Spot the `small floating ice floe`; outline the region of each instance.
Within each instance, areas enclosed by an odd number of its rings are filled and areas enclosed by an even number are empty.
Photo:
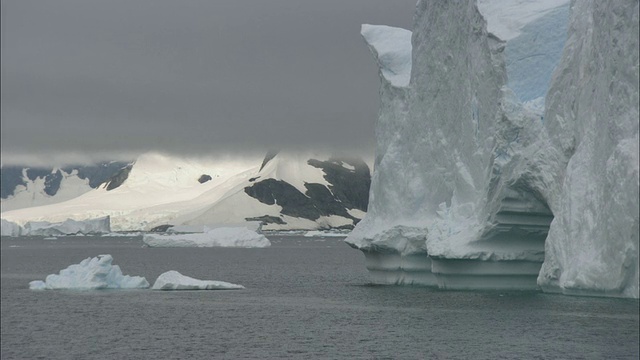
[[[112,265],[113,259],[111,255],[99,255],[93,258],[88,258],[77,264],[71,265],[57,274],[51,274],[46,277],[45,281],[33,281],[29,283],[30,290],[51,290],[64,289],[85,290],[108,289],[123,289],[148,288],[149,284],[144,277],[123,275],[119,265]]]
[[[229,247],[260,248],[269,247],[272,243],[263,235],[243,227],[221,227],[219,228],[211,229],[203,233],[162,235],[158,234],[144,234],[143,241],[148,247]]]
[[[221,281],[205,280],[199,280],[183,275],[177,271],[172,270],[161,274],[153,285],[152,290],[227,290],[244,289],[244,286]]]

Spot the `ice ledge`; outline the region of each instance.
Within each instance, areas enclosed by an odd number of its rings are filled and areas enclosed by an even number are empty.
[[[432,286],[450,290],[538,290],[537,278],[543,261],[515,260],[492,260],[431,258],[426,253],[422,254],[403,255],[399,253],[383,252],[364,250],[366,267],[370,275],[370,281],[375,284],[386,285],[413,285]]]
[[[400,225],[396,225],[378,233],[373,236],[362,235],[357,227],[345,240],[347,244],[356,249],[362,250],[364,252],[373,252],[387,254],[396,254],[404,256],[424,254],[426,257],[427,251],[425,246],[426,236],[426,229],[422,228]]]
[[[385,79],[392,85],[396,87],[405,87],[409,85],[412,62],[412,47],[411,42],[412,32],[405,29],[381,25],[375,25],[363,24],[361,28],[361,34],[365,40],[376,59],[379,67],[381,76]]]
[[[537,278],[544,259],[544,233],[541,239],[521,231],[508,231],[466,244],[461,247],[441,246],[436,253],[429,248],[426,228],[397,225],[371,236],[358,231],[353,231],[345,241],[352,247],[361,250],[365,256],[365,263],[372,283],[384,285],[413,285],[436,286],[442,289],[467,290],[475,289],[486,290],[538,290]]]
[[[364,250],[366,268],[370,275],[370,281],[375,284],[388,285],[413,285],[436,286],[442,289],[463,290],[506,290],[538,290],[537,279],[542,263],[541,259],[533,259],[493,260],[478,258],[455,259],[447,258],[433,258],[424,253],[404,254],[393,252],[387,247],[381,253],[371,248]]]

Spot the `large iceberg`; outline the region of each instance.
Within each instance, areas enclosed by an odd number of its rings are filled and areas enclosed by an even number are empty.
[[[64,289],[85,290],[108,289],[123,289],[148,288],[149,284],[144,277],[123,275],[119,265],[112,265],[113,259],[111,255],[98,255],[97,257],[85,259],[78,264],[71,265],[57,274],[51,274],[46,277],[45,281],[33,281],[29,283],[30,290],[53,290]]]
[[[388,31],[386,27],[363,26],[362,33],[374,55],[390,58],[389,51],[412,53],[411,70],[410,82],[389,81],[386,70],[381,69],[381,105],[377,131],[378,143],[368,213],[347,239],[348,243],[364,251],[374,282],[437,285],[447,288],[504,287],[532,288],[543,259],[545,228],[552,219],[546,205],[530,193],[513,178],[511,164],[519,149],[534,141],[541,127],[530,114],[519,107],[514,95],[505,87],[506,73],[503,58],[504,42],[487,32],[485,20],[471,1],[464,5],[442,2],[418,2],[412,47],[406,35],[403,46],[378,48],[386,43],[382,38],[395,35],[399,30]],[[389,62],[378,60],[379,66],[386,66]],[[475,275],[481,275],[482,281],[476,281]],[[397,54],[393,58],[407,57]]]
[[[507,86],[512,75],[505,65],[505,41],[487,30],[487,23],[474,2],[459,3],[419,0],[410,44],[405,30],[364,24],[362,34],[379,64],[381,81],[379,118],[376,126],[377,146],[368,213],[345,241],[364,252],[373,282],[437,285],[442,288],[494,288],[542,289],[574,293],[638,297],[638,82],[637,1],[597,4],[591,1],[572,3],[569,39],[546,101],[545,117],[523,105],[524,95],[515,93]],[[547,10],[535,3],[538,25],[559,24],[565,1],[546,2]],[[411,72],[409,80],[398,81],[398,74]],[[532,31],[520,23],[521,34]],[[519,35],[510,41],[525,41]],[[411,62],[398,60],[405,59],[411,53]],[[558,47],[542,47],[552,52]]]
[[[229,247],[260,248],[269,247],[272,243],[263,235],[243,227],[220,227],[208,230],[202,233],[180,234],[144,234],[143,241],[148,247]]]
[[[177,271],[173,270],[164,273],[159,276],[152,287],[152,290],[227,290],[244,289],[244,286],[221,281],[205,280],[199,280],[183,275]]]

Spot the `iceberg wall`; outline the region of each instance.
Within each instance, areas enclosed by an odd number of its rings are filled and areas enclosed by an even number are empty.
[[[469,288],[481,283],[490,288],[531,288],[536,286],[536,278],[543,259],[544,241],[551,215],[546,203],[535,196],[513,171],[519,150],[534,142],[541,127],[537,116],[524,110],[510,90],[504,87],[507,81],[503,55],[505,43],[486,31],[486,22],[472,0],[461,6],[457,3],[420,1],[417,6],[411,47],[405,30],[379,26],[363,25],[362,33],[380,67],[381,100],[377,133],[378,143],[368,213],[347,239],[347,243],[364,251],[373,282],[382,283],[438,285],[447,288]],[[411,62],[405,60],[410,52]]]
[[[504,41],[487,31],[487,23],[473,1],[457,2],[418,1],[410,47],[406,30],[364,24],[362,34],[380,67],[381,99],[376,134],[378,143],[367,214],[345,241],[363,251],[373,283],[434,285],[451,289],[538,289],[561,291],[576,283],[576,276],[561,275],[564,264],[581,263],[570,267],[572,272],[588,269],[597,278],[606,273],[626,284],[635,279],[635,291],[620,290],[625,296],[637,296],[638,209],[637,100],[637,37],[634,45],[624,38],[600,39],[614,49],[594,49],[587,43],[583,52],[576,51],[589,35],[584,28],[590,17],[577,15],[577,11],[594,5],[573,4],[570,37],[547,99],[548,110],[543,119],[539,111],[531,111],[508,86]],[[604,54],[597,54],[598,60],[585,60],[598,51],[618,51],[603,80],[618,72],[620,98],[606,105],[593,102],[583,108],[592,118],[600,104],[612,125],[584,132],[576,107],[580,96],[576,89],[582,86],[584,70],[576,70],[568,61],[589,63],[593,73],[601,72]],[[563,0],[544,8],[534,2],[538,24],[561,23]],[[583,209],[593,213],[573,213],[568,202],[567,180],[573,175],[579,183],[573,195]],[[584,159],[572,164],[578,134],[590,133],[592,141],[583,143]],[[637,31],[629,29],[630,19],[615,18],[627,25],[610,22],[602,27],[616,27],[627,36],[636,36]],[[611,101],[605,96],[611,83],[603,81],[588,87],[589,91],[601,87],[601,102]],[[614,131],[615,140],[593,147],[593,141],[607,135],[607,131]],[[602,196],[591,198],[594,181],[602,183]],[[600,235],[587,234],[599,221],[605,222]],[[616,14],[625,7],[617,3],[602,11]],[[616,265],[600,266],[598,261],[622,261]],[[601,161],[585,166],[581,163],[594,160],[594,151]],[[615,219],[600,211],[609,208],[615,211]],[[592,279],[577,286],[586,289],[593,285]],[[628,18],[635,14],[637,30],[637,12],[625,8]],[[589,215],[590,226],[582,226],[584,214]],[[559,214],[551,227],[550,240],[545,243],[555,213]],[[614,109],[623,114],[618,121],[612,113]],[[555,108],[569,111],[557,116]],[[545,247],[549,256],[540,272],[545,256]],[[527,41],[520,34],[513,41]],[[578,234],[591,240],[575,240]],[[522,26],[522,35],[532,32]],[[601,181],[602,173],[607,173],[607,181]],[[577,278],[591,277],[582,272]],[[624,62],[614,60],[627,55]],[[590,245],[576,252],[580,245]],[[586,253],[600,250],[600,255]],[[556,51],[556,46],[543,48]],[[636,51],[635,58],[627,53]]]
[[[559,156],[562,165],[556,175],[555,187],[547,188],[555,216],[546,244],[545,262],[538,280],[543,290],[571,294],[638,297],[638,265],[639,233],[638,108],[639,59],[638,54],[639,8],[637,0],[603,2],[591,1],[573,1],[567,43],[546,99],[545,123],[552,147],[540,148],[540,152],[551,149]]]
[[[560,59],[566,38],[558,34],[566,34],[568,21],[569,7],[565,5],[557,7],[541,18],[524,26],[520,35],[509,41],[505,49],[507,71],[509,75],[508,85],[522,102],[529,102],[544,98],[550,83],[553,72]]]

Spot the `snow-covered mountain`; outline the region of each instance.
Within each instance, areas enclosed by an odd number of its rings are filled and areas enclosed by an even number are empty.
[[[94,165],[74,165],[57,168],[50,168],[15,166],[4,166],[0,168],[1,184],[1,206],[3,212],[18,209],[57,203],[71,199],[96,188],[107,181],[129,164],[122,162],[105,162]]]
[[[638,297],[638,17],[638,2],[633,0],[609,2],[572,1],[569,21],[566,1],[532,1],[526,0],[453,2],[421,0],[417,4],[413,32],[381,26],[363,25],[362,34],[380,67],[381,99],[377,131],[375,170],[372,177],[369,211],[347,238],[349,244],[364,251],[374,283],[416,283],[456,289],[501,288],[536,289],[573,294]],[[543,103],[538,96],[547,94]]]
[[[131,165],[122,167],[100,186],[72,199],[54,204],[2,212],[2,218],[20,224],[30,221],[61,222],[68,218],[80,220],[110,216],[112,230],[149,230],[166,225],[209,225],[225,223],[241,223],[247,221],[263,221],[265,229],[296,229],[351,228],[362,218],[367,208],[370,177],[369,166],[362,160],[307,154],[282,153],[269,153],[265,158],[223,159],[188,159],[154,153],[143,154]]]

